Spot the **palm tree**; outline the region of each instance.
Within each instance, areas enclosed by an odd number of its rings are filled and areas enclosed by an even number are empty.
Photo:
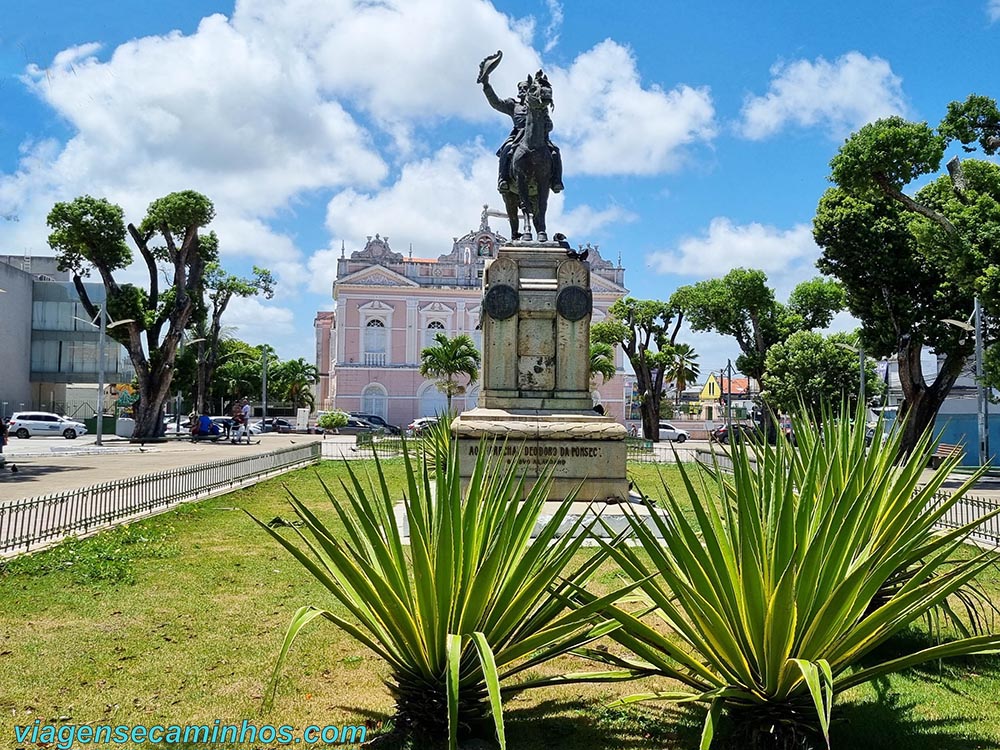
[[[591,380],[600,374],[602,378],[602,382],[606,382],[614,377],[617,371],[614,360],[614,348],[609,344],[601,342],[591,342],[590,349],[590,370]]]
[[[311,408],[315,402],[311,387],[318,379],[318,368],[301,357],[297,359],[282,362],[274,368],[276,384],[279,397],[291,403],[294,409],[307,405]]]
[[[451,414],[453,395],[463,392],[466,387],[454,381],[457,375],[465,374],[471,383],[478,379],[481,356],[473,341],[468,335],[462,334],[450,339],[444,334],[438,333],[434,338],[438,345],[423,349],[421,353],[420,375],[438,380],[438,387],[447,397],[447,409]]]
[[[681,394],[692,383],[696,382],[700,374],[700,367],[697,361],[698,355],[690,344],[678,343],[672,347],[665,375],[665,381],[675,384],[675,403],[679,406]]]

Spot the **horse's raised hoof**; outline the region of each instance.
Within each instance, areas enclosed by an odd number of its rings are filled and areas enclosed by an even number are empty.
[[[548,240],[547,233],[545,232],[539,232],[538,235],[538,241],[541,242],[547,242]]]

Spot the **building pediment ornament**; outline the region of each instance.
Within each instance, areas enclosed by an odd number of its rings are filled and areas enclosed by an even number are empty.
[[[435,301],[427,304],[420,308],[420,313],[447,313],[449,314],[454,312],[454,309],[440,302]]]
[[[474,261],[479,258],[491,258],[496,256],[497,250],[508,242],[506,238],[491,229],[488,222],[489,209],[485,205],[479,230],[471,231],[460,238],[454,238],[453,247],[450,253],[439,256],[439,262],[463,263],[467,261]]]
[[[614,263],[602,258],[598,250],[598,245],[589,246],[589,242],[587,246],[590,249],[589,258],[591,269],[609,269],[614,268]]]
[[[362,286],[401,287],[417,287],[419,284],[392,270],[379,265],[375,265],[363,269],[337,280],[336,285],[341,286],[347,285]]]
[[[591,274],[591,289],[595,294],[604,293],[612,293],[622,295],[627,293],[627,290],[619,285],[597,274]]]
[[[388,237],[381,237],[377,232],[374,239],[370,236],[367,237],[367,242],[363,250],[352,252],[351,256],[351,260],[367,260],[395,262],[403,262],[403,255],[392,251],[388,243]]]
[[[401,286],[396,279],[394,279],[384,274],[374,273],[365,278],[367,285],[374,286]]]
[[[385,312],[395,310],[392,306],[378,300],[375,300],[358,306],[359,310],[367,312]]]

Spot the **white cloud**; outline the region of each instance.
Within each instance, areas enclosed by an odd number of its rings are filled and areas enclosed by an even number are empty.
[[[684,163],[686,148],[700,142],[709,142],[716,134],[714,107],[708,89],[681,85],[667,92],[655,85],[643,89],[634,57],[630,50],[610,40],[606,40],[578,57],[567,71],[558,69],[548,72],[553,85],[555,103],[553,140],[563,148],[568,171],[600,175],[623,174],[647,175],[676,170]]]
[[[550,16],[550,20],[545,30],[545,39],[544,52],[547,53],[552,51],[558,44],[560,31],[564,18],[564,13],[562,4],[557,0],[547,0],[547,5]]]
[[[1000,21],[1000,0],[989,0],[987,7],[987,12],[991,22]]]
[[[298,191],[319,186],[362,182],[374,185],[385,173],[385,166],[363,130],[337,102],[320,98],[313,75],[291,62],[258,47],[237,32],[222,15],[214,15],[202,20],[196,33],[186,36],[177,33],[135,40],[119,46],[106,63],[95,57],[95,44],[61,52],[46,70],[30,65],[26,79],[37,94],[77,131],[51,168],[62,184],[110,181],[132,190],[149,184],[149,169],[157,173],[157,195],[164,193],[163,183],[208,184],[213,198],[261,211],[280,205]]]
[[[221,235],[223,257],[249,259],[272,268],[283,282],[298,284],[305,280],[302,257],[291,238],[271,228],[270,221],[303,191],[342,186],[372,187],[385,177],[388,168],[365,130],[338,101],[323,97],[315,74],[298,51],[262,47],[240,33],[220,14],[203,19],[195,33],[145,37],[121,45],[104,61],[97,57],[101,47],[91,42],[61,51],[46,69],[31,64],[22,80],[75,131],[68,143],[24,143],[18,171],[0,176],[0,207],[19,216],[17,227],[0,226],[0,239],[6,247],[45,252],[45,217],[54,202],[85,193],[104,197],[123,206],[127,221],[140,221],[150,201],[173,190],[195,189],[213,198],[218,216],[211,227]]]
[[[489,3],[478,0],[384,0],[380,2],[341,0],[316,4],[308,0],[243,0],[237,7],[232,23],[240,32],[262,46],[284,51],[296,49],[308,60],[324,93],[351,101],[380,121],[391,122],[448,117],[483,108],[474,81],[480,60],[495,49],[504,50],[504,62],[497,81],[512,83],[526,71],[539,68],[539,56],[530,46],[534,25],[533,20],[507,17]]]
[[[234,297],[227,308],[223,318],[223,325],[234,329],[235,337],[253,345],[269,343],[275,346],[281,359],[301,357],[301,342],[296,334],[301,337],[303,326],[296,327],[295,315],[291,309],[279,306],[257,298],[244,298]]]
[[[832,63],[821,57],[814,61],[804,60],[777,64],[771,68],[772,80],[768,93],[763,96],[751,96],[746,99],[742,111],[741,133],[749,139],[758,140],[774,135],[789,125],[804,127],[822,126],[833,138],[840,138],[863,125],[876,119],[894,114],[906,114],[908,110],[902,90],[902,80],[893,73],[888,62],[878,57],[868,57],[858,52],[849,52]]]
[[[781,300],[798,283],[818,275],[815,264],[819,254],[810,225],[800,224],[786,230],[757,223],[736,225],[727,217],[715,217],[704,235],[682,239],[676,250],[653,253],[647,258],[647,265],[657,272],[717,279],[736,267],[756,268],[764,271]]]

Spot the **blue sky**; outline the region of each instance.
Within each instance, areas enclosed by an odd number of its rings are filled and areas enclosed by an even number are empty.
[[[312,322],[316,310],[331,308],[330,289],[342,241],[351,252],[377,231],[398,251],[431,258],[450,251],[452,238],[477,227],[482,204],[498,207],[493,153],[510,126],[488,106],[475,80],[479,60],[500,48],[505,58],[491,79],[501,97],[513,94],[515,80],[543,66],[554,88],[553,139],[563,150],[567,191],[550,206],[549,232],[563,231],[574,244],[597,243],[604,258],[622,259],[633,296],[666,299],[678,286],[720,275],[737,266],[763,268],[783,301],[794,284],[817,274],[809,223],[827,183],[828,163],[847,134],[873,119],[893,113],[937,124],[949,102],[974,92],[995,97],[1000,58],[1000,0],[946,2],[720,2],[705,4],[644,0],[621,2],[534,0],[323,0],[174,0],[63,0],[58,3],[5,3],[0,53],[0,253],[47,254],[45,217],[54,202],[89,192],[119,202],[136,222],[151,199],[193,187],[214,199],[224,264],[235,273],[265,264],[280,280],[274,300],[235,303],[225,321],[250,343],[271,342],[282,357],[314,357]],[[737,351],[731,339],[690,333],[704,371],[718,369]]]

